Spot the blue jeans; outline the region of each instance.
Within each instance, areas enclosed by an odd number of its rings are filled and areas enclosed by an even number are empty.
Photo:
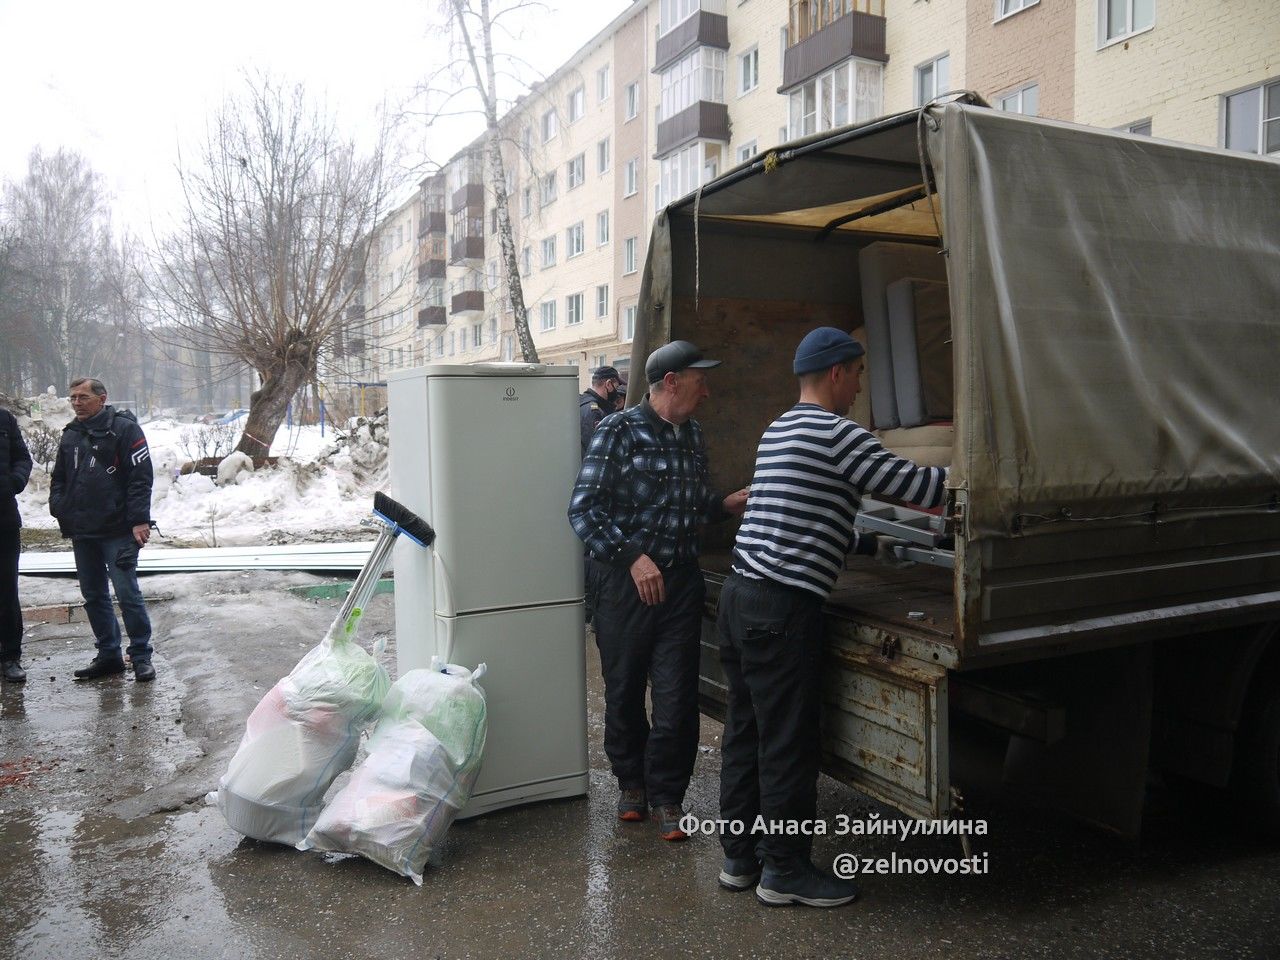
[[[138,548],[132,534],[122,536],[73,538],[72,543],[79,584],[88,618],[94,633],[98,656],[104,659],[115,659],[121,657],[121,632],[112,604],[111,587],[119,604],[130,643],[127,651],[133,662],[150,661],[152,655],[150,622],[138,582],[136,570]]]

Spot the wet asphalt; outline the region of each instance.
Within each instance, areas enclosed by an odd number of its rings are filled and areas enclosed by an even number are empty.
[[[837,910],[771,909],[718,888],[719,844],[707,835],[674,845],[660,841],[652,824],[619,824],[612,813],[616,794],[600,744],[602,702],[593,645],[588,643],[591,786],[589,797],[511,809],[454,825],[419,887],[365,860],[300,852],[241,838],[204,799],[223,773],[254,703],[324,634],[339,601],[308,601],[285,588],[326,581],[308,575],[231,573],[146,578],[155,625],[157,682],[142,686],[126,676],[76,684],[71,673],[93,656],[86,624],[30,624],[24,643],[29,682],[0,689],[0,958],[241,958],[622,957],[1093,958],[1280,958],[1280,848],[1259,843],[1239,817],[1210,793],[1183,795],[1153,784],[1143,843],[1132,847],[979,786],[969,790],[969,813],[987,820],[989,833],[975,842],[988,870],[982,876],[878,876],[866,879],[859,902]],[[827,837],[814,845],[820,863],[846,851],[873,857],[961,857],[955,837]],[[701,816],[715,816],[720,725],[704,718],[699,758],[686,805]],[[891,812],[824,777],[820,794],[821,819],[891,817]],[[380,595],[370,604],[361,639],[390,641],[381,656],[394,672],[392,596]],[[75,599],[74,581],[23,578],[24,603]],[[995,749],[978,738],[974,755]]]

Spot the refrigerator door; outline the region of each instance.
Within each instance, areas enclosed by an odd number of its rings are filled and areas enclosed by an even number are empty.
[[[395,553],[397,578],[401,578],[403,560],[415,589],[427,589],[432,615],[456,616],[474,612],[577,600],[583,597],[582,545],[570,527],[566,514],[579,463],[577,376],[575,368],[492,364],[469,367],[432,366],[390,377],[393,494],[430,523],[438,535],[433,550],[416,556],[402,544]]]
[[[484,661],[489,669],[480,682],[487,698],[488,730],[481,771],[470,802],[460,815],[463,819],[522,803],[587,794],[588,785],[585,663],[583,607],[582,602],[438,619],[436,634],[439,655],[470,669]]]

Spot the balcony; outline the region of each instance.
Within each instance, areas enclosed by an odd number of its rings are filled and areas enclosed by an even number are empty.
[[[434,326],[442,326],[447,324],[446,308],[442,305],[436,306],[427,306],[420,309],[417,314],[417,326],[420,328]]]
[[[701,10],[657,39],[654,73],[659,73],[696,46],[707,46],[724,50],[729,48],[727,16]]]
[[[443,279],[446,275],[446,265],[444,259],[434,258],[420,263],[418,267],[418,282],[424,282],[431,279]]]
[[[360,304],[350,304],[346,310],[345,317],[347,321],[358,321],[364,317],[364,307]]]
[[[484,292],[479,290],[467,290],[453,295],[451,301],[451,315],[458,317],[467,318],[481,315],[484,310]]]
[[[477,207],[483,209],[484,203],[484,188],[481,182],[471,182],[460,187],[452,195],[451,209],[455,214],[468,208]]]
[[[450,248],[449,263],[455,265],[464,263],[471,260],[481,260],[484,256],[484,240],[482,236],[467,235],[453,238]]]
[[[785,52],[782,84],[777,91],[781,93],[822,73],[833,66],[851,57],[856,57],[883,63],[888,61],[886,50],[886,22],[883,16],[858,11],[854,11],[836,19],[826,26],[787,48]]]
[[[429,234],[443,234],[447,233],[446,213],[442,210],[432,210],[423,214],[420,223],[419,237],[423,237]]]
[[[668,119],[661,121],[658,125],[656,135],[656,157],[661,157],[696,139],[704,139],[729,142],[729,122],[727,104],[705,101],[699,101]]]

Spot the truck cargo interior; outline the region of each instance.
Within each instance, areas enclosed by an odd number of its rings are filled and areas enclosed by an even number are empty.
[[[824,770],[915,817],[946,816],[961,795],[952,776],[952,721],[963,713],[1007,738],[1004,780],[1028,786],[1075,815],[1130,837],[1139,831],[1146,774],[1155,767],[1218,786],[1254,782],[1253,805],[1280,834],[1280,422],[1262,412],[1280,362],[1280,162],[995,111],[966,93],[925,108],[785,144],[728,172],[658,212],[645,265],[631,367],[639,371],[653,347],[685,338],[724,363],[708,377],[713,398],[699,410],[715,485],[726,492],[749,482],[761,432],[797,398],[792,356],[805,332],[825,324],[849,331],[868,347],[863,389],[850,414],[902,457],[951,468],[936,560],[900,570],[853,558],[829,598]],[[726,700],[714,635],[715,599],[729,569],[733,524],[707,530],[702,564],[709,591],[700,687],[706,712],[719,716]],[[1208,648],[1219,665],[1204,669]]]

